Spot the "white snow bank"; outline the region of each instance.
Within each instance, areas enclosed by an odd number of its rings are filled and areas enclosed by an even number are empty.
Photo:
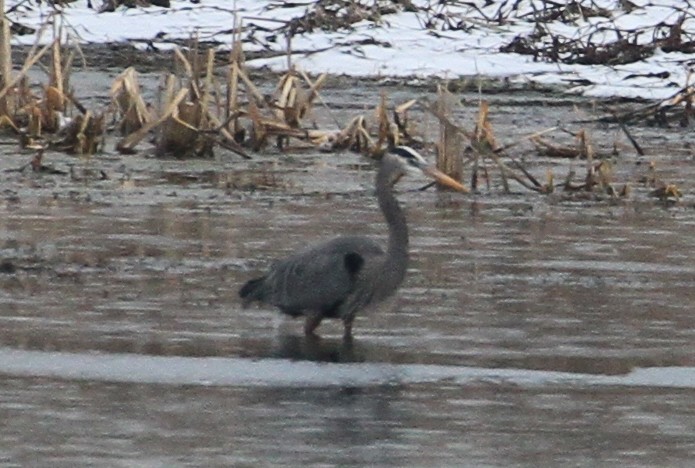
[[[685,86],[693,55],[656,50],[654,54],[638,62],[617,66],[565,64],[539,60],[534,62],[533,56],[499,52],[517,36],[526,36],[534,31],[533,8],[541,5],[533,0],[488,2],[462,2],[458,5],[443,5],[431,0],[414,0],[416,6],[431,5],[433,10],[447,16],[430,15],[420,12],[401,11],[385,15],[378,22],[365,20],[336,31],[314,30],[297,34],[292,38],[293,64],[309,72],[341,74],[356,76],[434,77],[451,78],[477,76],[566,85],[570,92],[599,97],[618,96],[634,98],[666,99]],[[265,66],[281,72],[287,67],[285,35],[280,30],[289,20],[303,16],[312,5],[265,0],[202,0],[196,4],[181,0],[172,0],[172,8],[120,9],[115,12],[98,13],[86,7],[86,1],[80,0],[59,10],[59,15],[46,1],[39,5],[24,2],[15,10],[11,9],[18,1],[8,1],[10,20],[36,28],[51,17],[73,41],[84,43],[131,42],[139,47],[169,48],[196,33],[201,41],[213,41],[220,47],[230,47],[235,20],[245,27],[243,35],[245,50],[252,52],[266,51],[265,57],[248,61],[249,66]],[[593,5],[603,8],[602,15],[580,16],[570,23],[549,19],[541,26],[567,40],[586,40],[598,44],[615,39],[617,26],[626,36],[643,29],[635,38],[639,44],[665,35],[669,26],[678,22],[688,7],[688,1],[675,0],[661,6],[639,0],[632,2],[639,7],[629,12],[623,10],[617,1],[581,1],[588,8]],[[695,36],[695,20],[686,15],[682,25],[683,37]],[[17,44],[32,44],[38,39],[35,34],[14,37]],[[485,18],[497,18],[501,15],[505,20],[497,25]],[[51,39],[50,31],[38,40],[45,42]],[[519,6],[511,12],[511,4]]]

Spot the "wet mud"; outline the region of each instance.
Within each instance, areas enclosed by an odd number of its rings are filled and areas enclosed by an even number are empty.
[[[543,196],[517,188],[504,195],[496,182],[472,196],[419,190],[425,181],[406,179],[397,188],[410,224],[412,261],[405,283],[393,301],[356,319],[353,343],[342,341],[340,323],[323,323],[318,340],[303,338],[300,324],[269,309],[241,309],[236,291],[243,282],[298,247],[339,234],[362,234],[382,240],[386,233],[373,196],[373,166],[360,155],[265,151],[247,161],[219,150],[214,160],[185,161],[154,159],[146,149],[133,157],[115,154],[111,140],[105,153],[89,160],[48,152],[44,161],[65,175],[15,171],[31,158],[10,139],[2,140],[0,163],[0,447],[0,462],[7,465],[229,465],[522,466],[578,465],[685,466],[695,452],[695,305],[695,256],[692,136],[682,129],[634,128],[634,133],[648,156],[636,156],[625,142],[613,162],[616,180],[631,182],[635,189],[628,199]],[[593,104],[578,99],[529,92],[488,95],[497,138],[507,142],[590,111]],[[426,89],[370,84],[360,88],[328,88],[323,96],[334,112],[316,111],[319,126],[372,107],[384,88],[395,103],[428,93]],[[637,182],[653,159],[660,177],[678,185],[685,195],[678,203],[662,203]],[[573,162],[537,158],[529,145],[515,153],[540,178],[549,167],[563,175]],[[87,103],[101,103],[111,72],[82,74]],[[622,138],[616,128],[590,124],[594,145],[609,148]],[[477,94],[464,94],[460,120],[472,122]],[[160,77],[146,74],[142,80],[153,94]],[[423,117],[424,131],[434,135],[435,125]]]

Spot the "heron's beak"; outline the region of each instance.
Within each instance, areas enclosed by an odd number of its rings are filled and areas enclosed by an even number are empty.
[[[461,192],[468,193],[469,191],[465,186],[439,170],[433,166],[425,166],[420,169],[428,176],[432,178],[437,182],[443,185],[458,191]]]

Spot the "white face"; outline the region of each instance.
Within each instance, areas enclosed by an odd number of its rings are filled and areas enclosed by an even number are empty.
[[[406,172],[414,172],[421,173],[423,168],[427,167],[429,165],[422,155],[412,148],[405,146],[396,146],[389,151],[389,154],[393,155],[394,157],[401,165]]]
[[[460,183],[431,165],[415,150],[406,146],[396,146],[384,155],[385,161],[381,162],[388,164],[388,173],[391,179],[391,184],[395,184],[399,178],[409,172],[423,174],[427,177],[435,180],[439,184],[461,192],[468,192],[465,186]]]

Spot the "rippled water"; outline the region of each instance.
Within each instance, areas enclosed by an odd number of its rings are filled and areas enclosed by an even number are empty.
[[[343,343],[341,324],[328,322],[319,327],[320,341],[302,337],[301,324],[267,309],[240,309],[236,294],[239,285],[279,257],[312,241],[346,232],[383,238],[384,229],[372,195],[372,168],[356,155],[306,155],[279,160],[178,162],[105,157],[94,165],[55,155],[52,162],[106,170],[108,181],[5,172],[0,229],[0,465],[68,466],[97,464],[122,466],[209,465],[549,466],[585,465],[687,466],[695,453],[695,293],[695,210],[689,196],[670,208],[639,193],[629,201],[572,201],[526,194],[468,196],[415,191],[420,180],[400,183],[398,197],[406,207],[411,227],[412,262],[405,284],[392,302],[356,320],[354,343]],[[676,158],[662,167],[687,193],[693,189],[693,168]],[[19,166],[26,156],[5,156],[0,170]]]

